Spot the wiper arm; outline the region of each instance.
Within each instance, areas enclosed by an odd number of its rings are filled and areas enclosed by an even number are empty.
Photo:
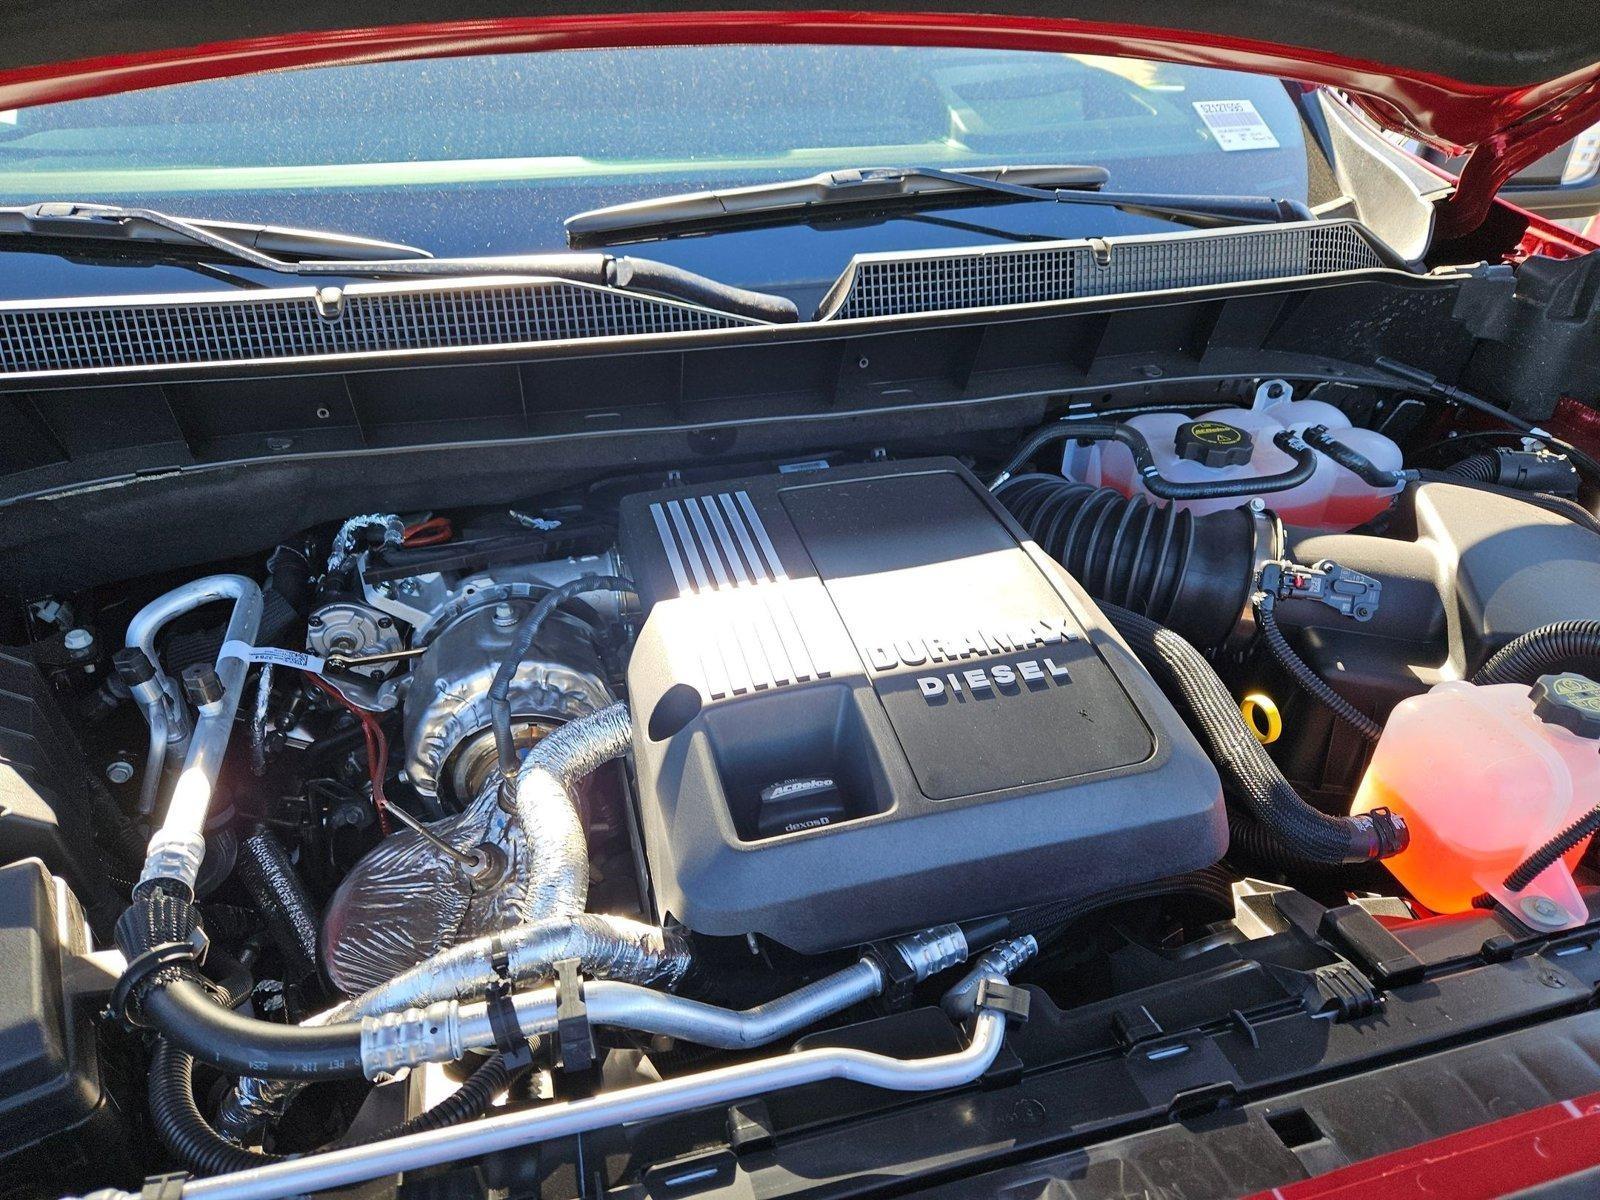
[[[1261,196],[1200,195],[1103,191],[1110,173],[1103,167],[1082,165],[998,166],[957,172],[934,167],[852,168],[789,181],[655,198],[578,213],[564,221],[571,246],[592,245],[786,220],[805,220],[819,210],[834,206],[888,204],[916,207],[971,193],[990,193],[1026,200],[1123,208],[1207,223],[1264,223],[1314,219],[1310,209],[1300,202]]]
[[[564,252],[481,258],[434,258],[426,249],[335,233],[182,218],[151,209],[70,202],[59,202],[0,209],[0,235],[30,235],[45,238],[81,238],[97,244],[141,243],[210,251],[233,262],[292,276],[461,277],[480,275],[526,275],[547,277],[664,297],[762,321],[784,323],[798,320],[798,307],[785,298],[735,287],[653,260],[594,253]]]

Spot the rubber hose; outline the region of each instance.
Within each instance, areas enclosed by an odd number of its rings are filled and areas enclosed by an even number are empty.
[[[516,1073],[532,1061],[526,1053],[520,1053],[513,1056],[497,1053],[482,1062],[457,1090],[426,1111],[372,1135],[340,1145],[370,1144],[416,1133],[451,1127],[482,1116],[488,1109],[496,1096],[507,1089]]]
[[[516,748],[511,726],[510,689],[517,671],[530,652],[544,622],[559,605],[579,595],[599,591],[636,593],[635,584],[624,576],[583,576],[552,590],[541,598],[513,635],[512,646],[500,663],[488,691],[494,738],[502,774],[507,779],[514,777],[518,764]]]
[[[1292,489],[1312,478],[1318,464],[1318,453],[1286,428],[1273,435],[1274,444],[1294,459],[1294,466],[1274,475],[1183,483],[1169,480],[1160,474],[1147,441],[1140,431],[1130,425],[1068,420],[1040,428],[1020,444],[990,485],[996,491],[1041,448],[1054,442],[1070,440],[1115,441],[1129,448],[1145,489],[1160,499],[1187,500],[1254,496]]]
[[[1537,849],[1506,877],[1503,887],[1514,893],[1520,892],[1542,873],[1570,850],[1600,829],[1600,805],[1581,817]]]
[[[193,1095],[193,1056],[179,1049],[163,1038],[158,1040],[152,1055],[147,1092],[151,1119],[163,1144],[188,1169],[201,1176],[230,1173],[284,1160],[283,1156],[236,1146],[217,1133],[198,1108]]]
[[[1125,497],[1112,488],[1092,486],[1056,475],[1028,474],[1010,478],[994,494],[1045,552],[1058,561],[1092,596],[1140,613],[1207,647],[1219,645],[1230,636],[1249,602],[1257,554],[1257,522],[1243,506],[1199,516],[1187,509],[1154,505],[1142,497]]]
[[[1348,700],[1337,692],[1296,653],[1283,634],[1270,607],[1258,606],[1257,613],[1259,628],[1271,653],[1293,678],[1300,688],[1370,742],[1377,742],[1382,732],[1381,725],[1358,709]]]
[[[1491,452],[1481,452],[1467,457],[1453,464],[1445,470],[1445,474],[1486,483],[1498,483],[1500,469],[1500,458]]]
[[[1277,839],[1258,822],[1247,815],[1231,811],[1228,816],[1229,840],[1229,859],[1235,861],[1242,857],[1245,861],[1285,873],[1341,874],[1361,870],[1361,864],[1333,864],[1306,859]]]
[[[281,1025],[244,1016],[220,1004],[193,966],[178,961],[159,968],[139,979],[129,998],[130,1015],[167,1037],[176,1047],[227,1073],[291,1079],[363,1078],[360,1023],[352,1022],[319,1026]],[[116,941],[131,965],[159,947],[198,941],[199,923],[193,904],[158,884],[143,891],[117,922]]]
[[[1391,488],[1418,477],[1418,472],[1411,470],[1390,470],[1379,467],[1364,455],[1334,438],[1325,425],[1307,428],[1301,436],[1306,443],[1352,473],[1369,485],[1378,488]]]
[[[317,973],[318,924],[309,895],[286,850],[275,834],[264,826],[257,826],[240,843],[235,873],[266,920],[274,941],[285,960],[292,982],[297,982]]]
[[[1182,637],[1147,618],[1112,605],[1102,605],[1107,616],[1148,667],[1186,707],[1203,738],[1227,788],[1271,835],[1291,851],[1313,862],[1332,864],[1366,861],[1398,853],[1408,843],[1404,825],[1386,811],[1343,817],[1322,813],[1301,798],[1248,728],[1227,688],[1204,657]]]
[[[1600,658],[1600,621],[1574,620],[1553,623],[1523,634],[1509,643],[1487,661],[1472,678],[1471,682],[1478,685],[1514,683],[1531,686],[1542,675],[1575,668],[1573,664]]]

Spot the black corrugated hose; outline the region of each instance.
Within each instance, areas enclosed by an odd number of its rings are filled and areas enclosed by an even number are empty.
[[[151,1118],[164,1146],[187,1168],[202,1176],[233,1172],[283,1160],[283,1156],[236,1146],[219,1135],[200,1111],[194,1099],[192,1078],[194,1058],[165,1039],[159,1039],[153,1052],[148,1090]]]
[[[1100,607],[1145,663],[1188,710],[1230,792],[1269,834],[1293,853],[1312,862],[1330,864],[1368,861],[1398,853],[1408,843],[1404,824],[1384,810],[1344,818],[1323,813],[1301,798],[1248,728],[1228,690],[1206,659],[1187,640],[1146,618],[1109,604]]]
[[[1455,462],[1446,469],[1446,474],[1486,483],[1495,483],[1499,481],[1500,467],[1500,458],[1492,452],[1479,452]]]
[[[152,1120],[165,1147],[188,1169],[203,1176],[248,1169],[287,1158],[283,1155],[237,1146],[220,1136],[200,1111],[193,1095],[193,1057],[161,1038],[153,1051],[148,1093]],[[431,1108],[406,1121],[363,1138],[339,1143],[343,1145],[364,1144],[457,1125],[484,1115],[495,1097],[506,1090],[516,1072],[532,1062],[527,1050],[511,1056],[497,1053],[481,1063],[457,1090]]]
[[[1198,516],[1176,505],[1157,506],[1142,497],[1125,497],[1110,487],[1098,487],[1053,475],[1031,473],[1014,476],[994,489],[994,494],[1049,556],[1057,560],[1095,597],[1142,613],[1203,646],[1216,646],[1231,634],[1250,597],[1257,552],[1257,526],[1249,508],[1239,507]]]
[[[1600,621],[1572,620],[1545,625],[1513,640],[1488,660],[1473,677],[1471,682],[1478,685],[1517,683],[1531,686],[1543,674],[1573,669],[1573,664],[1600,658]]]
[[[1376,742],[1382,734],[1382,727],[1336,691],[1309,666],[1292,648],[1283,634],[1270,605],[1257,605],[1258,625],[1271,653],[1293,678],[1300,688],[1369,741]]]
[[[1600,805],[1574,822],[1528,856],[1504,881],[1505,888],[1513,893],[1520,892],[1544,871],[1579,843],[1600,830]]]

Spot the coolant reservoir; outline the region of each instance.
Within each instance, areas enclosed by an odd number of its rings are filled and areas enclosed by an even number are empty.
[[[1488,892],[1531,926],[1555,929],[1582,924],[1588,912],[1570,873],[1584,850],[1581,842],[1516,894],[1505,889],[1503,880],[1537,849],[1600,802],[1600,685],[1580,675],[1544,675],[1532,689],[1518,684],[1479,686],[1464,682],[1445,682],[1396,706],[1385,727],[1352,809],[1358,813],[1385,806],[1406,820],[1410,837],[1408,848],[1384,863],[1420,904],[1436,912],[1465,912],[1476,896]]]
[[[1125,422],[1145,436],[1161,475],[1174,482],[1249,479],[1279,474],[1292,468],[1294,459],[1273,443],[1273,436],[1285,428],[1300,432],[1314,425],[1326,426],[1332,438],[1365,456],[1379,467],[1394,471],[1402,465],[1402,452],[1392,440],[1374,431],[1354,428],[1342,410],[1317,400],[1294,400],[1287,384],[1263,386],[1250,409],[1221,408],[1194,418],[1178,413],[1144,413]],[[1320,454],[1312,478],[1292,489],[1261,494],[1262,499],[1287,524],[1323,532],[1345,532],[1382,513],[1399,487],[1377,488]],[[1135,468],[1132,453],[1119,443],[1101,443],[1087,448],[1068,446],[1063,463],[1064,474],[1092,485],[1113,487],[1124,495],[1142,495],[1159,505],[1169,503],[1150,496]],[[1253,498],[1252,492],[1233,497],[1172,502],[1200,514],[1237,507]]]

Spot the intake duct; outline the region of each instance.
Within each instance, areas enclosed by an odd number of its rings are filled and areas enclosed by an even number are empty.
[[[1044,474],[1025,474],[1005,480],[994,494],[1045,552],[1061,563],[1093,597],[1150,618],[1201,647],[1216,647],[1229,638],[1248,608],[1257,564],[1281,557],[1275,520],[1244,506],[1200,515],[1171,506],[1157,507],[1141,497],[1127,498],[1115,490]]]

